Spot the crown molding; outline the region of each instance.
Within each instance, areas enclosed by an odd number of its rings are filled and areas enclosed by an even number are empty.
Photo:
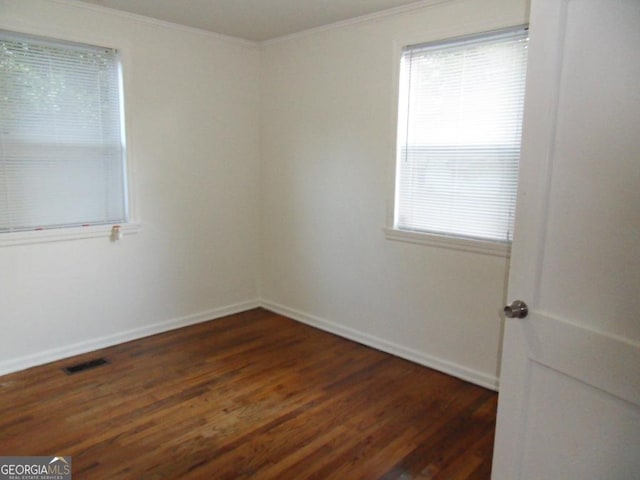
[[[452,2],[456,0],[420,0],[406,5],[386,9],[381,11],[331,23],[317,27],[259,42],[260,46],[268,46],[297,39],[327,31],[333,30],[373,21],[384,18],[402,14],[440,4]]]
[[[203,29],[183,25],[142,15],[115,9],[103,6],[86,3],[79,0],[48,0],[51,2],[58,4],[82,9],[127,19],[150,25],[208,37],[217,40],[227,43],[248,48],[258,48],[261,43],[232,36],[222,34]]]
[[[204,36],[228,43],[249,48],[258,48],[292,40],[323,32],[346,27],[406,13],[416,10],[454,1],[456,0],[419,0],[409,4],[388,9],[304,30],[290,34],[258,42],[219,33],[199,28],[192,27],[108,7],[86,3],[79,0],[48,0],[55,3],[123,18],[151,25]]]
[[[171,29],[183,32],[207,37],[227,43],[252,49],[277,44],[324,32],[369,22],[384,18],[407,13],[417,10],[455,1],[456,0],[419,0],[409,4],[388,9],[304,30],[290,34],[262,41],[253,41],[198,28],[175,23],[108,7],[88,3],[78,0],[47,0],[53,3],[109,15],[163,28]]]

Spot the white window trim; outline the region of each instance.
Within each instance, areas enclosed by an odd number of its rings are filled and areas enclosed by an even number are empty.
[[[511,244],[500,242],[449,236],[439,235],[433,233],[412,231],[389,227],[384,227],[384,232],[387,240],[398,241],[421,245],[482,254],[510,258]]]
[[[54,229],[46,229],[29,231],[13,232],[0,235],[0,247],[4,246],[25,245],[32,244],[85,239],[102,237],[109,240],[113,227],[116,225],[120,227],[119,229],[125,236],[138,233],[141,229],[141,224],[129,222],[120,224],[109,224],[81,227],[73,227]]]
[[[396,181],[398,118],[401,60],[404,47],[409,45],[434,42],[449,38],[454,38],[475,35],[484,32],[514,27],[519,24],[524,25],[528,24],[528,19],[524,17],[522,22],[504,24],[499,22],[480,22],[475,25],[433,30],[428,32],[413,32],[394,39],[393,46],[393,77],[392,82],[393,94],[391,98],[392,105],[391,112],[393,116],[391,138],[393,138],[388,158],[390,157],[387,193],[387,204],[386,223],[382,230],[387,240],[467,252],[500,257],[510,258],[511,250],[511,243],[442,235],[430,232],[420,232],[401,229],[396,227],[394,215],[396,198]]]
[[[126,153],[126,186],[128,198],[128,221],[124,223],[95,225],[76,227],[56,228],[28,231],[7,232],[0,235],[0,248],[13,246],[64,241],[70,241],[103,237],[109,241],[113,226],[118,225],[122,234],[126,236],[138,233],[143,228],[138,216],[136,196],[136,184],[133,153],[135,151],[132,130],[131,116],[128,107],[128,94],[131,90],[131,82],[132,62],[131,55],[132,49],[129,43],[117,37],[105,37],[95,32],[87,32],[81,36],[70,35],[66,30],[61,30],[54,25],[47,27],[35,29],[30,25],[24,24],[7,23],[0,20],[0,29],[11,31],[21,34],[57,39],[74,43],[94,45],[104,45],[117,49],[122,70],[121,74],[122,88],[122,102],[124,106],[124,114]]]

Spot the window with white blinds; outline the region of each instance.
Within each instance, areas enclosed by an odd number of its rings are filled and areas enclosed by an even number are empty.
[[[524,27],[436,43],[410,46],[404,49],[401,62],[395,208],[394,229],[505,243],[511,242],[515,207],[525,81],[528,34]]]
[[[127,207],[124,140],[122,114],[120,70],[117,52],[113,49],[62,42],[0,31],[0,233],[81,226],[124,223],[127,219]]]

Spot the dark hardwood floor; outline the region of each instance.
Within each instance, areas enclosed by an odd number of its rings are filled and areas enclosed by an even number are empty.
[[[0,455],[72,455],[73,479],[338,479],[342,480],[373,479],[398,480],[421,479],[489,479],[497,399],[495,393],[429,369],[309,327],[262,309],[258,309],[0,377]],[[61,367],[103,356],[111,363],[69,376]]]

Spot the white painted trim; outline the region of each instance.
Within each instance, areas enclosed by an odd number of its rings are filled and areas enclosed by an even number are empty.
[[[205,36],[228,43],[250,48],[258,48],[260,44],[256,42],[237,37],[226,35],[203,29],[179,24],[142,15],[98,5],[90,4],[77,0],[48,0],[52,2],[67,6],[80,8],[97,12],[111,15],[159,27],[171,29],[187,33]]]
[[[531,316],[522,322],[525,334],[530,341],[527,345],[529,359],[621,399],[636,406],[640,406],[640,342],[635,340],[554,317],[544,312],[531,312]]]
[[[181,317],[105,336],[95,339],[38,353],[0,362],[0,375],[7,374],[70,357],[157,334],[219,318],[259,307],[261,303],[256,299]]]
[[[388,240],[399,241],[430,246],[436,247],[482,254],[509,258],[511,248],[510,244],[471,239],[452,237],[428,233],[407,231],[390,228],[384,228],[385,235]]]
[[[78,355],[124,343],[130,341],[227,316],[260,307],[313,327],[430,368],[494,391],[498,390],[499,382],[498,378],[410,348],[377,337],[265,299],[256,299],[169,320],[105,336],[99,338],[0,362],[0,376]]]
[[[29,231],[5,233],[0,233],[0,248],[8,246],[65,241],[102,237],[109,241],[113,225],[99,225],[82,227],[60,228]],[[138,233],[141,229],[141,224],[137,223],[124,223],[120,225],[120,230],[125,236]]]
[[[457,364],[383,339],[330,321],[268,300],[262,299],[260,303],[263,308],[274,312],[308,325],[404,359],[439,371],[463,380],[494,391],[498,391],[499,383],[498,378]]]
[[[258,42],[219,33],[203,29],[179,24],[121,10],[98,5],[85,3],[79,0],[49,0],[59,4],[76,7],[121,17],[144,23],[200,35],[212,37],[222,41],[252,48],[283,42],[322,32],[345,27],[405,13],[434,5],[450,2],[455,0],[419,0],[410,4],[400,6],[316,27]]]
[[[267,40],[258,43],[263,46],[267,46],[296,39],[323,32],[355,25],[405,13],[439,4],[450,2],[454,0],[420,0],[413,3],[355,17],[308,29],[298,32]]]

